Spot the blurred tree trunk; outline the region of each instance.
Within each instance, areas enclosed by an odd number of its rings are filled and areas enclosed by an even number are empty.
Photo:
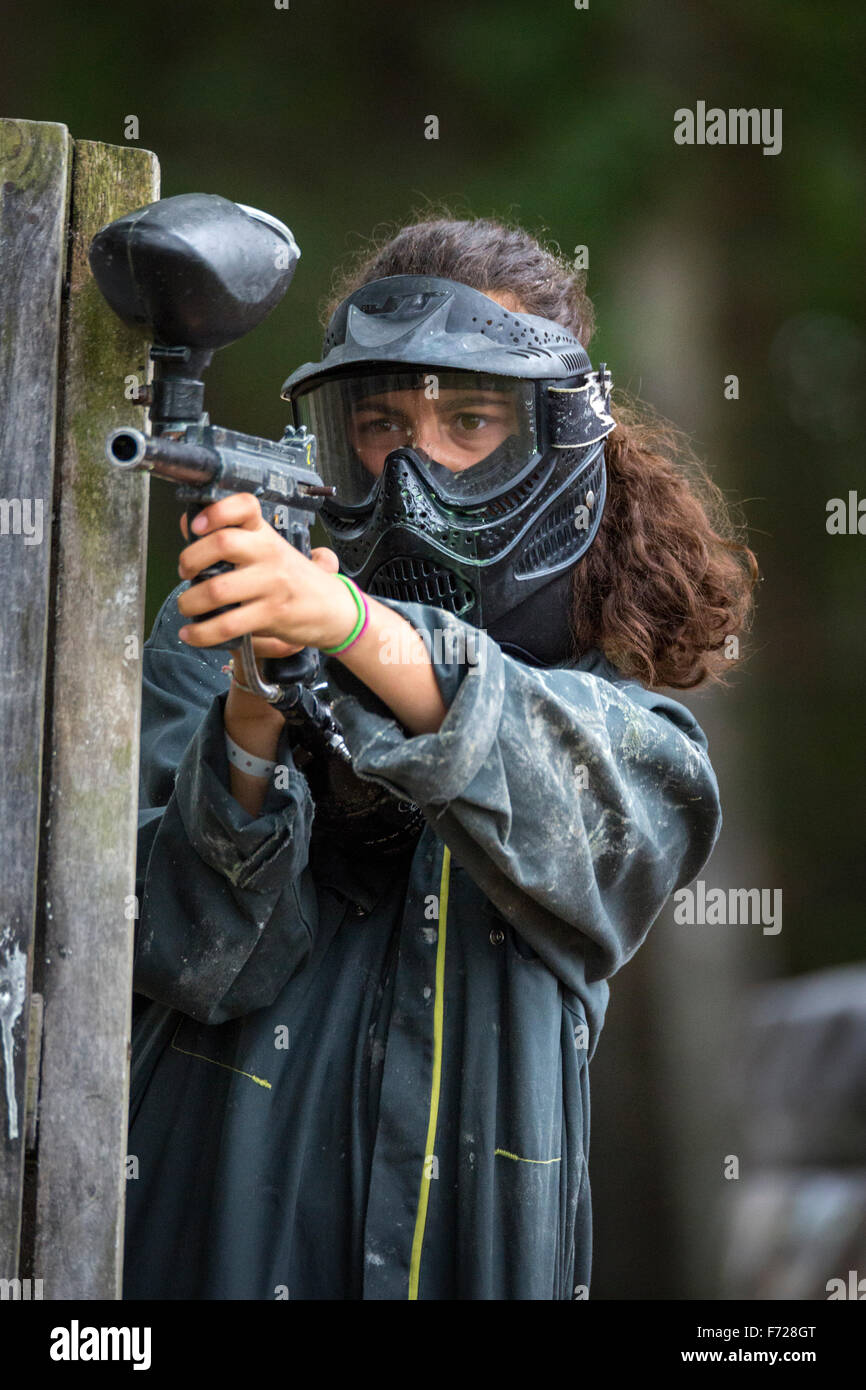
[[[637,1298],[717,1298],[725,1200],[731,1184],[724,1176],[724,1162],[736,1143],[728,1081],[731,1036],[744,986],[758,974],[775,970],[775,938],[762,935],[760,926],[685,926],[675,924],[669,904],[632,963],[611,982],[611,1012],[593,1066],[591,1178],[594,1195],[596,1251],[592,1297]],[[609,280],[621,286],[620,317],[630,323],[629,360],[614,365],[615,383],[648,401],[694,438],[695,449],[717,482],[729,489],[732,481],[726,446],[740,403],[723,398],[724,376],[747,371],[745,362],[719,335],[722,247],[697,235],[687,209],[671,201],[653,225],[643,224]],[[706,733],[721,792],[725,826],[711,860],[698,877],[713,887],[771,886],[772,866],[762,860],[755,831],[754,766],[745,732],[751,699],[747,675],[729,690],[695,695],[670,692],[692,709]]]

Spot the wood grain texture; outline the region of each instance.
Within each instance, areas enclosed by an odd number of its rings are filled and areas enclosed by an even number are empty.
[[[0,1278],[17,1277],[25,1134],[25,1078],[35,919],[47,634],[48,630],[58,360],[71,152],[69,134],[63,125],[0,119],[0,504],[0,747],[4,751],[0,784],[0,1064]]]
[[[102,299],[88,266],[87,250],[93,235],[108,221],[158,198],[158,164],[147,150],[74,141],[67,300],[62,345],[57,566],[54,588],[55,617],[43,859],[45,903],[44,1027],[33,1275],[43,1280],[46,1299],[116,1298],[121,1290],[131,996],[142,633],[147,525],[147,477],[113,473],[103,454],[107,431],[124,424],[141,425],[143,413],[124,397],[125,377],[147,378],[145,341],[119,323]]]

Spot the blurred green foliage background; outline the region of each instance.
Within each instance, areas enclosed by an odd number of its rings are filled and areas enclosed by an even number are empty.
[[[599,327],[590,352],[610,363],[616,384],[640,395],[685,429],[727,495],[742,502],[763,574],[750,658],[723,695],[686,697],[709,732],[725,810],[729,862],[746,849],[785,896],[785,929],[774,943],[773,970],[792,972],[862,958],[864,937],[864,765],[866,686],[863,639],[865,536],[830,536],[825,527],[827,501],[866,488],[862,443],[866,382],[864,287],[863,55],[866,11],[851,0],[732,0],[719,7],[693,0],[596,0],[580,11],[569,0],[418,4],[292,0],[285,11],[270,3],[90,4],[85,8],[46,0],[6,9],[5,114],[66,123],[75,137],[123,144],[126,116],[139,116],[141,144],[160,156],[163,194],[212,191],[267,210],[289,223],[303,250],[288,298],[251,337],[219,354],[208,377],[207,408],[218,423],[277,438],[289,417],[278,388],[295,365],[320,354],[319,312],[335,269],[373,235],[442,200],[458,213],[507,216],[557,242],[568,255],[585,243]],[[783,109],[783,148],[775,157],[754,146],[679,146],[673,140],[674,111],[706,105]],[[170,488],[152,484],[148,626],[176,580],[179,510]],[[439,140],[424,139],[425,116],[439,117]],[[739,378],[739,399],[724,399],[724,378]]]

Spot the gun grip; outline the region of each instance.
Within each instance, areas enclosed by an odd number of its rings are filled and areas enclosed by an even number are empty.
[[[266,682],[278,684],[284,686],[297,683],[310,685],[319,671],[319,654],[315,648],[308,647],[290,656],[266,659],[261,663],[263,678]]]

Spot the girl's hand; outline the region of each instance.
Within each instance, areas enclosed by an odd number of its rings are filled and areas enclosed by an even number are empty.
[[[193,532],[202,535],[182,550],[178,570],[182,579],[191,579],[203,569],[220,560],[230,561],[236,568],[186,589],[178,598],[178,610],[188,618],[235,602],[241,606],[210,620],[182,627],[178,635],[193,647],[220,647],[231,637],[254,634],[256,655],[262,658],[287,656],[307,646],[326,647],[339,645],[351,631],[357,619],[357,609],[348,587],[335,577],[339,566],[338,556],[327,547],[318,547],[308,559],[264,520],[258,499],[249,493],[237,493],[209,505],[194,519]],[[185,516],[180,523],[185,538],[189,539]]]
[[[311,559],[302,555],[262,518],[259,502],[249,493],[237,493],[209,505],[196,519],[195,530],[204,521],[203,535],[180,552],[179,575],[187,580],[218,560],[229,560],[236,568],[185,590],[178,598],[178,609],[188,618],[235,602],[241,606],[210,620],[182,628],[179,635],[193,647],[221,647],[230,638],[251,633],[261,656],[287,655],[305,646],[332,647],[342,644],[357,623],[357,610],[350,589],[336,577],[337,556],[327,548],[319,548]],[[368,596],[369,620],[364,634],[336,658],[390,708],[405,729],[414,734],[437,731],[447,712],[423,638],[403,616]],[[236,740],[260,757],[273,758],[275,734],[282,716],[265,701],[240,691],[233,681],[224,713],[234,728],[234,720],[270,726],[268,751],[263,751],[264,737],[255,747]],[[395,662],[390,655],[395,645],[401,654]],[[387,645],[388,660],[381,655]]]

